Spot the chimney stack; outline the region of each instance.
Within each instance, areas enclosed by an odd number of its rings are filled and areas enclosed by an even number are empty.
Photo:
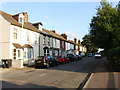
[[[50,30],[54,33],[56,33],[56,31],[54,30]]]
[[[61,36],[66,39],[67,39],[67,35],[64,33],[62,33]]]
[[[81,44],[80,40],[78,40],[78,44]]]
[[[42,31],[42,26],[43,26],[42,22],[36,22],[38,23],[33,23],[33,26]]]
[[[28,22],[28,16],[27,12],[23,12],[24,18],[24,22]]]
[[[77,38],[74,38],[74,42],[77,43]]]

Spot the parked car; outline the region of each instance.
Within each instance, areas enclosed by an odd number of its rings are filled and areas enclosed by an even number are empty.
[[[70,61],[75,61],[76,58],[75,58],[74,54],[67,54],[67,59],[68,57]]]
[[[64,58],[64,62],[67,63],[71,62],[70,61],[70,59],[65,55],[61,56]]]
[[[93,56],[96,58],[101,58],[103,56],[99,53],[97,53]]]
[[[84,57],[87,55],[83,52],[81,52],[81,56]]]
[[[55,57],[58,61],[60,63],[65,63],[69,62],[69,58],[66,58],[68,57],[61,55],[56,56]]]
[[[82,58],[82,56],[80,55],[76,55],[78,56],[78,60],[81,60]]]
[[[64,58],[63,60],[62,55],[57,55],[59,56],[55,56],[55,57],[58,61],[60,63],[64,63]]]
[[[35,60],[35,68],[38,67],[46,67],[55,66],[59,64],[57,58],[56,60],[54,56],[38,56]]]
[[[74,54],[73,53],[74,57],[74,60],[77,61],[79,57],[78,55]]]
[[[94,55],[92,53],[88,53],[88,57],[92,57]]]

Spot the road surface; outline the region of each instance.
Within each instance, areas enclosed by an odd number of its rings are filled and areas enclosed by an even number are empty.
[[[97,65],[101,60],[102,59],[96,59],[93,57],[83,57],[83,59],[79,61],[72,62],[53,67],[41,69],[35,69],[32,67],[25,69],[11,69],[6,72],[3,72],[2,74],[2,78],[1,83],[2,81],[2,87],[5,88],[78,88],[78,87],[80,84],[85,78],[88,73],[93,72]]]

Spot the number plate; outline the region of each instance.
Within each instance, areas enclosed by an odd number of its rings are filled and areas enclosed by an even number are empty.
[[[37,61],[37,63],[41,63],[41,61]]]

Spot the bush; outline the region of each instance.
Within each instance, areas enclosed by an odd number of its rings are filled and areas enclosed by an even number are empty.
[[[115,71],[120,71],[120,47],[116,47],[118,48],[113,48],[108,51],[108,61],[111,65]]]

